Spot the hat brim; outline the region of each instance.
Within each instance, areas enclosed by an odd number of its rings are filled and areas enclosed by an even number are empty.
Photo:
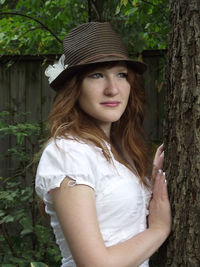
[[[126,62],[130,68],[132,68],[135,72],[139,74],[143,74],[146,70],[147,69],[147,65],[144,63],[130,59],[119,58],[113,57],[106,57],[108,58],[104,58],[96,60],[92,62],[90,62],[83,64],[78,65],[69,67],[67,68],[58,75],[55,80],[54,79],[50,85],[55,91],[58,91],[64,84],[67,80],[67,79],[72,78],[74,74],[82,70],[86,66],[98,63],[114,62],[119,61]]]

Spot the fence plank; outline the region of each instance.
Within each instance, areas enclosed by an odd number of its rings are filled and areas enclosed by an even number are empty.
[[[41,105],[42,121],[46,120],[48,117],[51,107],[55,93],[49,85],[47,77],[44,74],[45,70],[47,66],[46,64],[41,67],[41,91],[42,89],[41,96]]]
[[[4,64],[0,65],[0,108],[1,106],[0,112],[8,109],[10,100],[10,73],[6,68]],[[5,177],[8,173],[9,165],[10,161],[5,155],[7,151],[8,147],[10,147],[10,140],[9,136],[5,136],[0,138],[0,177]]]

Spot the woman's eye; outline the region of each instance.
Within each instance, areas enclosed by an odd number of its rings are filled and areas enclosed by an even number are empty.
[[[100,73],[94,73],[89,76],[92,78],[97,79],[102,77],[103,75]]]
[[[123,73],[118,73],[118,77],[123,78],[127,78],[128,77],[128,73],[126,72],[121,72]]]

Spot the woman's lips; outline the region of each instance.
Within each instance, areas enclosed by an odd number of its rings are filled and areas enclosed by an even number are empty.
[[[101,105],[108,107],[115,107],[119,106],[120,102],[118,101],[105,101],[107,102],[102,102]]]

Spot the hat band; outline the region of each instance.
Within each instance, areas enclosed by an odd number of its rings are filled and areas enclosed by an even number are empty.
[[[95,64],[95,60],[99,60],[107,57],[114,57],[121,58],[125,60],[129,60],[127,59],[129,58],[121,54],[117,54],[113,53],[114,54],[99,54],[95,56],[90,57],[79,62],[78,65],[89,63],[93,63],[94,62]]]

